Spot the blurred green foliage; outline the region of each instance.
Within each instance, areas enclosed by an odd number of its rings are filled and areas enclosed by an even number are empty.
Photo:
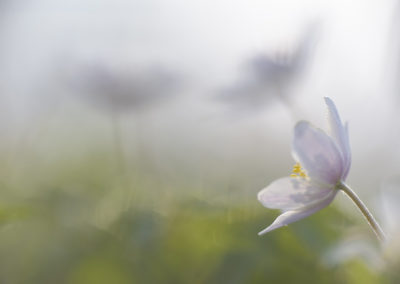
[[[327,264],[324,260],[325,252],[339,242],[345,228],[351,226],[353,222],[332,206],[302,221],[260,237],[256,233],[272,222],[279,212],[264,209],[251,194],[233,195],[217,188],[203,188],[176,183],[175,188],[161,176],[156,182],[153,174],[146,173],[139,167],[135,167],[135,174],[123,175],[113,170],[107,157],[101,154],[85,157],[71,157],[63,162],[58,159],[53,163],[38,166],[26,164],[15,173],[15,167],[4,165],[2,184],[2,196],[0,204],[0,283],[66,283],[71,284],[182,283],[396,283],[396,277],[377,269],[372,269],[361,259],[356,258],[334,265]]]

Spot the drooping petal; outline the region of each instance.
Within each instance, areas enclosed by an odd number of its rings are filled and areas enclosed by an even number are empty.
[[[293,155],[301,164],[306,171],[310,178],[323,183],[331,185],[335,185],[341,178],[343,171],[343,163],[341,154],[335,142],[323,131],[314,127],[305,121],[300,121],[295,127],[295,132],[293,142]]]
[[[278,228],[282,227],[299,220],[309,216],[318,211],[324,208],[330,204],[334,198],[337,192],[336,190],[330,192],[330,194],[319,202],[311,206],[307,206],[303,208],[295,210],[290,210],[285,212],[276,218],[274,222],[270,226],[258,233],[260,235],[267,233]]]
[[[344,125],[341,120],[339,114],[335,105],[333,101],[329,98],[325,97],[325,101],[328,107],[329,113],[329,119],[331,135],[334,140],[337,144],[343,158],[343,168],[344,168],[343,172],[342,179],[346,178],[351,166],[351,153],[349,141],[348,130],[348,124]]]
[[[310,181],[300,177],[296,178],[286,177],[287,178],[282,178],[275,181],[258,193],[258,199],[265,207],[273,209],[280,209],[285,211],[298,209],[316,203],[325,198],[334,190],[333,187],[322,188],[317,185],[310,182]]]

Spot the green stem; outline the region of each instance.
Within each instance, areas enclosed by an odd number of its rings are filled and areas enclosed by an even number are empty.
[[[347,185],[343,182],[340,182],[337,186],[337,188],[342,190],[355,204],[361,212],[366,219],[371,228],[374,232],[379,240],[383,242],[386,240],[386,236],[382,229],[376,220],[370,212],[366,206],[352,189]]]

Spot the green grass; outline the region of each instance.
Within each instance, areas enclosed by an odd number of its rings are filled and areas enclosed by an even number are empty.
[[[3,187],[0,205],[0,283],[41,283],[95,284],[110,283],[116,284],[135,283],[293,283],[389,283],[396,280],[396,275],[372,269],[361,259],[353,259],[333,266],[324,264],[323,258],[326,252],[340,242],[345,229],[355,224],[332,206],[306,219],[261,237],[256,233],[272,222],[279,212],[263,208],[252,195],[236,191],[227,197],[223,179],[217,184],[200,187],[185,180],[170,182],[166,178],[138,170],[134,175],[120,176],[110,163],[109,156],[101,154],[85,157],[71,157],[35,166],[27,164],[17,175],[3,175],[1,182]]]

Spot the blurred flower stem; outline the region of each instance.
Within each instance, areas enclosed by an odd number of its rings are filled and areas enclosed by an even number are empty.
[[[113,98],[110,97],[112,109],[110,113],[110,117],[112,136],[114,147],[116,166],[117,171],[121,185],[125,193],[124,195],[123,208],[127,210],[130,208],[131,200],[130,191],[131,193],[131,185],[128,178],[127,173],[128,173],[127,169],[127,165],[125,157],[125,151],[124,147],[121,126],[120,115],[114,104]],[[126,198],[127,195],[130,198]]]
[[[371,228],[374,232],[379,240],[383,243],[386,239],[386,236],[382,229],[374,217],[370,212],[366,206],[353,190],[347,185],[343,182],[340,182],[337,186],[337,188],[343,191],[355,204],[361,212],[366,219]]]
[[[126,167],[124,155],[124,149],[122,141],[122,136],[120,127],[120,123],[118,114],[114,110],[111,115],[111,122],[112,132],[114,143],[116,159],[116,162],[118,170],[121,175],[121,176],[125,176],[126,172]]]
[[[290,97],[286,94],[287,92],[288,91],[285,92],[284,88],[279,84],[277,84],[276,89],[276,96],[277,98],[280,102],[286,109],[291,120],[294,122],[298,121],[298,117],[302,117],[301,116],[299,112],[296,107],[296,104],[294,104]]]

